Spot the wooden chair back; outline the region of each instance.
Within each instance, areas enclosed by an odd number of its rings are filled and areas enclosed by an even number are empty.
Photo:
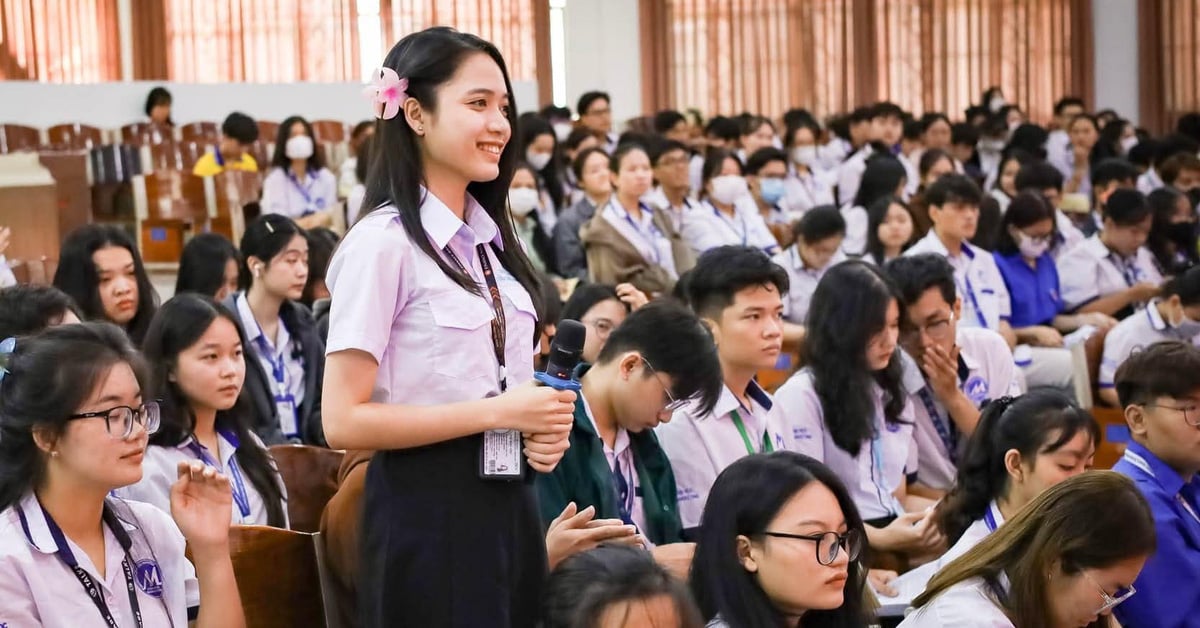
[[[230,531],[230,551],[239,592],[248,628],[291,628],[297,626],[326,626],[318,553],[319,535],[263,526],[233,526]]]
[[[0,154],[25,151],[36,151],[41,143],[40,132],[37,128],[14,124],[1,124],[0,129]]]
[[[89,150],[104,145],[103,132],[97,127],[75,123],[51,126],[47,131],[50,146],[62,150]]]
[[[317,142],[331,143],[342,143],[349,139],[350,133],[346,124],[342,121],[323,119],[312,122],[315,138]]]
[[[217,142],[220,136],[219,125],[214,122],[200,121],[202,122],[193,122],[180,127],[180,139],[184,142],[193,142],[203,144],[211,144]]]
[[[276,445],[269,448],[282,477],[288,493],[288,512],[292,529],[315,532],[319,530],[321,517],[326,505],[337,491],[338,471],[345,454],[341,451],[303,445]]]

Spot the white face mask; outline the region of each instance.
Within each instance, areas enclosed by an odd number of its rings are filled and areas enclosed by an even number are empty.
[[[997,96],[991,99],[988,104],[989,108],[992,113],[996,113],[1007,104],[1005,99],[1003,97]]]
[[[285,144],[285,154],[288,159],[308,159],[314,154],[314,146],[312,138],[305,135],[290,137]]]
[[[1022,255],[1029,259],[1035,259],[1039,258],[1049,250],[1050,244],[1049,240],[1039,239],[1035,239],[1027,235],[1022,232],[1018,232],[1018,248]]]
[[[523,217],[529,214],[537,207],[539,200],[539,195],[536,189],[529,188],[510,188],[508,195],[509,208],[513,215],[519,217]]]
[[[1136,136],[1132,136],[1121,138],[1120,142],[1123,152],[1127,154],[1131,149],[1139,143],[1138,137]]]
[[[793,163],[802,164],[811,168],[817,162],[818,156],[818,148],[814,145],[809,146],[800,146],[794,147],[791,151],[791,156]]]
[[[554,123],[553,128],[556,136],[559,142],[564,142],[568,137],[573,129],[573,124],[564,122],[562,123]]]
[[[732,204],[742,197],[748,194],[748,186],[745,179],[741,176],[737,175],[724,175],[713,178],[710,182],[711,188],[711,195],[714,200],[722,204]]]
[[[531,150],[527,150],[526,155],[526,161],[534,170],[540,172],[551,161],[552,155],[551,153],[538,153]]]

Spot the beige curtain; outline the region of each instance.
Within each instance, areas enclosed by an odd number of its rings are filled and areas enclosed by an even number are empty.
[[[120,52],[116,0],[0,0],[0,80],[33,80],[49,82],[78,83],[117,81],[121,79]]]

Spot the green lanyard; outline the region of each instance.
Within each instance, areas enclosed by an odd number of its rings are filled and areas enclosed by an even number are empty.
[[[732,410],[731,415],[732,419],[740,434],[749,456],[760,452],[755,451],[753,444],[747,432],[743,422],[737,410]],[[767,433],[764,432],[762,440],[762,448],[761,452],[768,453],[773,451],[773,447]]]

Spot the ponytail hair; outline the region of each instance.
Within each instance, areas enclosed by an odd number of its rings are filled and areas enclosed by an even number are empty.
[[[991,502],[1006,495],[1010,486],[1004,455],[1010,450],[1017,450],[1023,460],[1033,465],[1038,454],[1056,451],[1072,440],[1080,431],[1087,431],[1094,445],[1100,441],[1100,429],[1094,418],[1061,393],[1048,390],[1036,390],[1018,397],[1005,397],[987,404],[959,462],[955,486],[941,501],[935,513],[935,523],[952,546],[973,522],[984,516]]]

